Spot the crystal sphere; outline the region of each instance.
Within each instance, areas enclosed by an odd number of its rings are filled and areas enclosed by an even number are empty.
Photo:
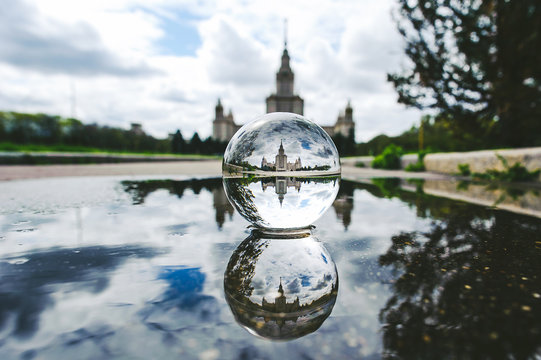
[[[275,235],[254,230],[236,249],[230,259],[224,275],[224,287],[225,297],[237,322],[251,333],[265,338],[287,340],[300,337],[317,330],[330,314],[335,303],[338,289],[338,276],[335,264],[325,247],[307,229],[303,232],[280,234]]]
[[[241,215],[256,226],[279,229],[300,228],[308,226],[318,219],[332,204],[338,192],[341,166],[338,152],[331,138],[321,127],[300,115],[289,113],[271,113],[260,117],[242,127],[233,137],[229,143],[224,154],[223,167],[224,188],[229,199]]]

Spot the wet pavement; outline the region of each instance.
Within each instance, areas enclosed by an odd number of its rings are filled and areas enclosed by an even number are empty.
[[[87,359],[106,358],[260,359],[310,359],[345,358],[434,359],[533,358],[541,356],[541,219],[495,208],[497,203],[477,205],[431,195],[423,183],[392,179],[373,179],[364,183],[342,181],[335,204],[316,223],[310,234],[283,240],[254,233],[228,201],[220,178],[155,175],[51,178],[0,182],[0,358],[48,359],[69,358]],[[540,195],[534,191],[502,191],[518,205],[526,195],[529,202]]]

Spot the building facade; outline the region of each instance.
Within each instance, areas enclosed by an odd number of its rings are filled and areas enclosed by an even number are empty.
[[[266,98],[266,113],[279,112],[289,112],[304,115],[304,100],[298,95],[294,94],[294,74],[290,65],[290,59],[287,48],[288,47],[284,47],[280,67],[276,75],[276,92]],[[241,126],[235,123],[231,111],[226,117],[219,98],[216,106],[215,117],[213,124],[213,139],[224,142],[229,140]],[[352,131],[354,134],[355,125],[353,118],[353,110],[349,101],[344,111],[340,113],[334,125],[321,127],[332,137],[340,134],[345,137],[349,136]]]
[[[218,141],[225,142],[229,141],[236,132],[242,125],[237,125],[234,121],[233,115],[230,109],[228,116],[224,116],[224,109],[221,103],[221,99],[218,99],[218,102],[215,108],[215,118],[213,122],[213,139]]]
[[[262,158],[261,165],[261,169],[271,171],[293,171],[300,170],[302,166],[300,157],[293,162],[288,162],[282,142],[281,142],[278,153],[275,157],[275,162],[270,162],[264,157]]]
[[[339,134],[345,137],[349,136],[352,130],[354,134],[355,124],[353,118],[353,110],[349,101],[348,102],[345,111],[340,113],[334,125],[332,126],[321,126],[330,136],[335,136]]]

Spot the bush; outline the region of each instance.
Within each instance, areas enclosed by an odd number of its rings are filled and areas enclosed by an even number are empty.
[[[380,169],[401,169],[401,157],[403,154],[403,149],[400,147],[393,144],[389,144],[383,151],[382,154],[378,155],[372,162],[372,167]]]
[[[463,176],[470,176],[471,174],[471,172],[469,164],[465,163],[461,163],[463,164],[458,164],[458,166],[459,174]]]
[[[425,167],[423,162],[422,160],[418,160],[416,163],[412,163],[407,166],[406,165],[405,171],[412,172],[420,172],[425,171]]]
[[[405,169],[405,171],[412,172],[420,172],[425,171],[424,160],[423,162],[425,155],[429,152],[427,151],[420,151],[418,154],[418,159],[416,163],[412,163],[408,165]]]

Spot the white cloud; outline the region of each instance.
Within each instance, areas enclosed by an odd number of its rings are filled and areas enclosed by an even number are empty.
[[[305,100],[305,115],[321,124],[332,124],[350,98],[354,109],[354,118],[357,124],[357,140],[366,140],[380,133],[397,134],[411,126],[421,116],[417,110],[406,110],[396,103],[396,94],[386,79],[386,71],[399,71],[399,65],[403,60],[401,41],[390,16],[391,1],[320,1],[316,7],[310,1],[254,1],[230,0],[217,3],[162,0],[150,3],[140,0],[89,1],[73,2],[58,0],[45,0],[30,2],[20,2],[4,14],[0,27],[3,43],[0,53],[0,74],[3,84],[0,94],[0,109],[70,115],[70,83],[76,83],[77,116],[84,121],[128,127],[130,122],[140,122],[152,135],[163,136],[179,128],[187,138],[196,130],[203,137],[210,135],[216,100],[220,96],[226,109],[232,109],[237,122],[244,123],[266,112],[264,100],[275,89],[274,80],[283,47],[283,18],[288,17],[288,46],[296,78],[295,89]],[[163,55],[160,42],[166,35],[165,22],[187,17],[199,33],[199,38],[192,41],[199,46],[191,55]]]

